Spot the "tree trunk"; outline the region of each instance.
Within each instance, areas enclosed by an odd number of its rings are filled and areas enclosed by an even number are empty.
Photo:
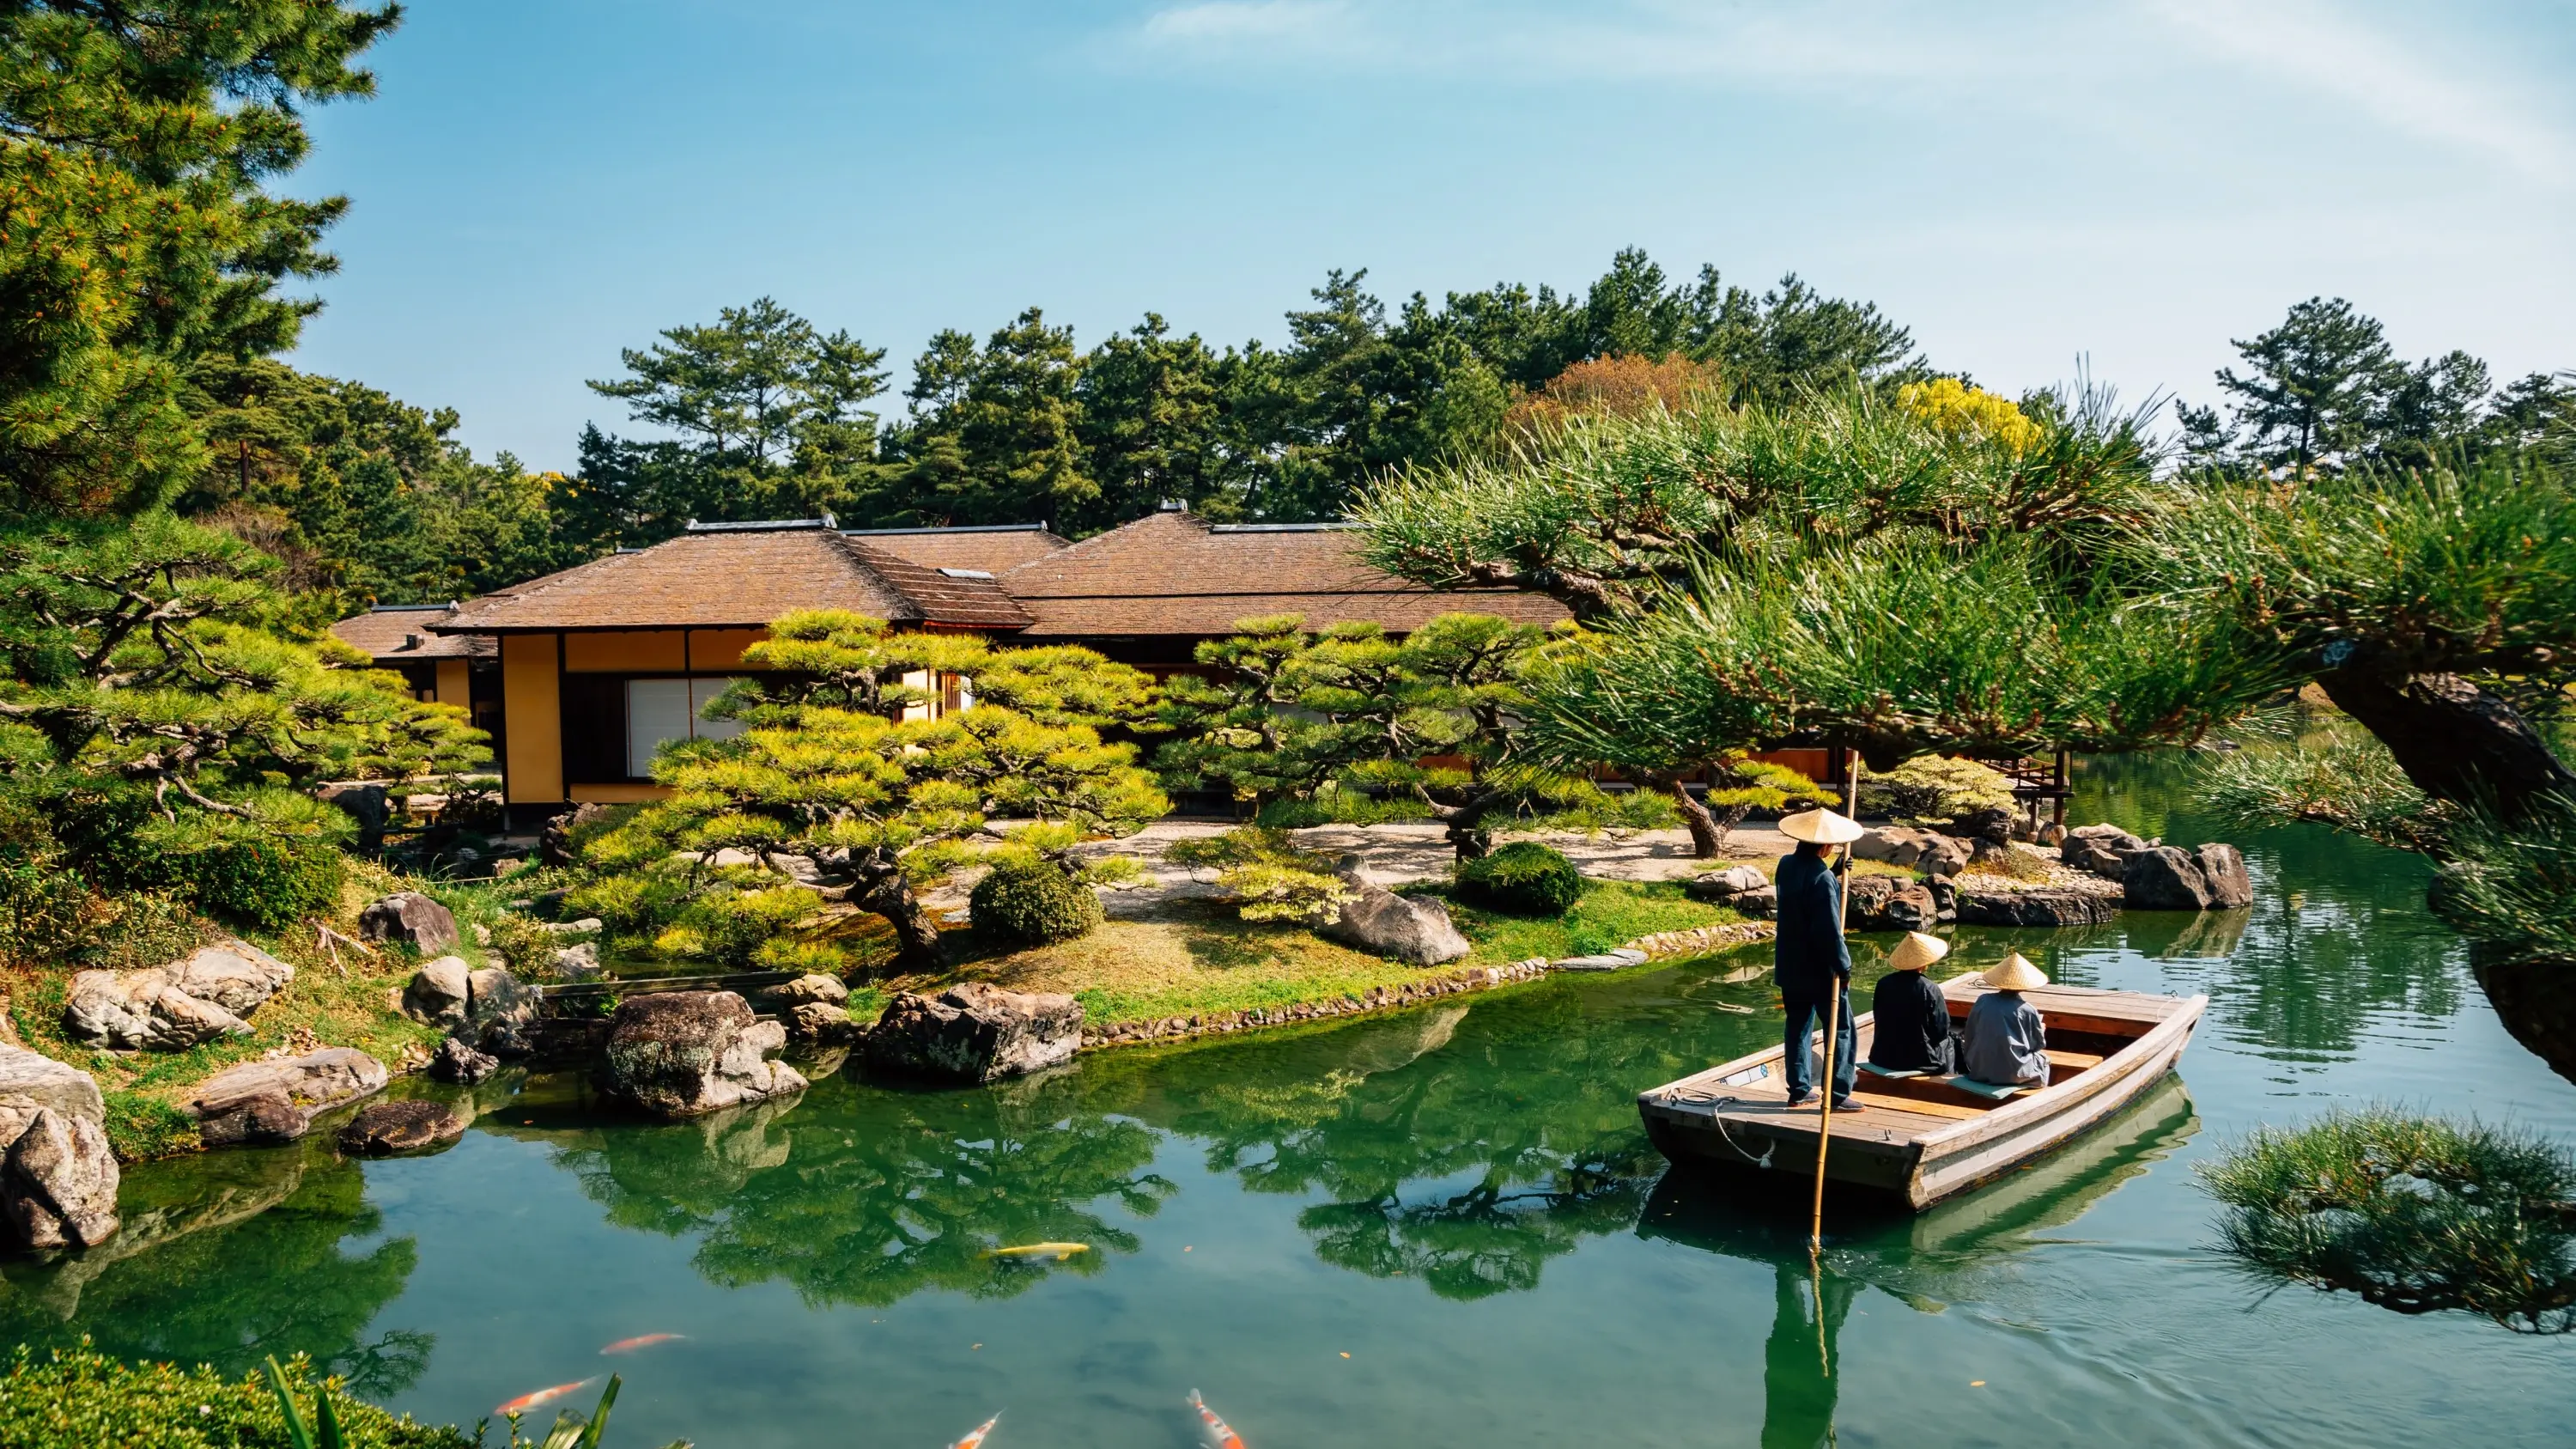
[[[899,866],[889,862],[874,862],[861,869],[862,888],[853,895],[863,907],[882,915],[894,929],[898,943],[900,968],[907,972],[935,971],[944,967],[945,959],[941,933],[932,915],[922,906]]]
[[[2509,1034],[2569,1082],[2576,1082],[2576,962],[2509,962],[2481,959],[2489,954],[2472,945],[2472,971]]]
[[[2332,701],[2388,747],[2410,780],[2430,797],[2462,805],[2491,804],[2506,821],[2524,819],[2541,797],[2554,793],[2576,798],[2576,777],[2551,752],[2534,728],[2503,700],[2452,674],[2397,676],[2347,669],[2322,674],[2318,681]]]
[[[1729,827],[1720,824],[1704,804],[1692,796],[1677,775],[1656,775],[1647,778],[1647,782],[1662,790],[1672,798],[1692,841],[1694,858],[1715,859],[1723,850]]]

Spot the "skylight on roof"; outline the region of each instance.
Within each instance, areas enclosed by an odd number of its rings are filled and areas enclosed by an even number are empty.
[[[996,577],[992,572],[985,570],[949,567],[942,567],[937,570],[940,574],[954,578],[964,578],[990,580]]]

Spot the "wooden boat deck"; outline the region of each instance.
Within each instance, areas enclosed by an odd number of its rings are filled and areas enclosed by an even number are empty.
[[[2052,985],[2023,993],[2047,1021],[2052,1069],[2050,1086],[1998,1100],[1961,1089],[1940,1078],[1880,1078],[1863,1071],[1852,1098],[1866,1110],[1834,1112],[1828,1130],[1827,1173],[1836,1179],[1894,1194],[1919,1207],[1982,1182],[2063,1141],[2128,1102],[2169,1072],[2206,1004],[2206,997],[2183,998]],[[1819,1105],[1813,1100],[1792,1109],[1787,1103],[1782,1048],[1777,1046],[1650,1090],[1639,1098],[1648,1131],[1668,1157],[1744,1166],[1814,1170]],[[1990,988],[1970,975],[1943,985],[1955,1019]],[[1854,1024],[1864,1060],[1871,1045],[1873,1019],[1864,1012]]]

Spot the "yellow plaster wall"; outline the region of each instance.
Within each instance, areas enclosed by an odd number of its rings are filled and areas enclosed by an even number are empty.
[[[684,668],[682,633],[675,630],[589,633],[572,633],[564,636],[564,668],[570,672],[681,672]]]
[[[671,793],[668,787],[647,783],[597,783],[570,785],[570,799],[575,802],[628,803],[666,799]]]
[[[729,672],[740,667],[742,650],[766,637],[766,629],[707,629],[688,631],[688,672],[699,674]]]
[[[436,702],[470,708],[469,663],[462,659],[441,659],[436,663]]]
[[[557,636],[549,635],[503,635],[500,640],[504,712],[509,724],[506,737],[506,799],[511,803],[551,803],[564,801]]]

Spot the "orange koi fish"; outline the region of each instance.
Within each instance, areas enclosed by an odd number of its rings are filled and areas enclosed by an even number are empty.
[[[1193,1389],[1189,1396],[1189,1402],[1197,1411],[1207,1431],[1219,1449],[1246,1449],[1243,1439],[1209,1408],[1197,1390]]]
[[[667,1342],[683,1340],[685,1336],[677,1333],[658,1332],[621,1339],[605,1346],[599,1352],[604,1355],[623,1354]]]
[[[998,1422],[999,1412],[951,1446],[950,1449],[978,1449]]]
[[[501,1416],[521,1414],[554,1402],[581,1390],[597,1380],[596,1376],[577,1381],[544,1388],[515,1398],[500,1405],[494,1412]]]

